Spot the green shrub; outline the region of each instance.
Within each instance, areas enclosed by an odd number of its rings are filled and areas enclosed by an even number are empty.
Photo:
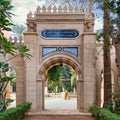
[[[93,106],[90,108],[90,112],[91,112],[93,116],[96,116],[94,117],[98,120],[120,120],[120,116],[114,113],[113,113],[110,111],[106,109],[98,107],[99,106]]]
[[[27,102],[26,102],[24,103],[23,103],[19,105],[15,108],[11,108],[5,111],[0,113],[0,120],[22,120],[25,114],[25,113],[29,111],[31,107],[31,103]]]
[[[114,111],[115,113],[120,114],[120,101],[115,100],[117,101],[115,101],[115,106]]]
[[[113,102],[111,98],[109,101],[108,99],[108,103],[106,109],[112,112],[114,111],[113,108]]]

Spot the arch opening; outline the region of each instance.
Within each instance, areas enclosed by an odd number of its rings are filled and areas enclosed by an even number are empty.
[[[41,63],[39,72],[39,76],[42,81],[42,87],[43,85],[42,90],[43,90],[42,93],[42,101],[43,109],[42,107],[43,111],[45,109],[50,109],[51,107],[46,105],[46,99],[50,98],[51,95],[53,95],[53,94],[50,90],[51,93],[49,93],[48,88],[49,87],[44,87],[47,85],[48,79],[48,75],[47,75],[50,70],[56,66],[62,67],[63,66],[67,68],[68,68],[74,72],[76,79],[76,85],[75,87],[77,88],[73,88],[72,91],[67,91],[68,95],[69,93],[69,98],[67,95],[67,99],[66,101],[63,101],[64,95],[63,95],[65,92],[66,91],[65,88],[60,90],[58,94],[56,93],[54,93],[54,99],[55,98],[60,100],[65,103],[62,104],[66,104],[67,100],[68,102],[69,106],[71,104],[72,107],[73,104],[73,107],[70,108],[70,107],[64,106],[65,107],[59,107],[57,108],[56,105],[58,105],[60,106],[60,102],[57,101],[54,101],[53,107],[54,105],[55,109],[68,109],[66,110],[73,109],[80,109],[80,106],[83,106],[81,105],[80,104],[80,97],[83,97],[79,95],[81,94],[79,93],[83,91],[79,91],[79,90],[78,86],[79,87],[80,82],[77,82],[82,78],[81,69],[80,63],[79,63],[73,58],[66,55],[67,56],[62,56],[56,55],[51,57],[46,58],[43,62],[45,63]],[[59,89],[56,87],[54,88],[55,92]],[[51,103],[49,104],[52,104],[53,102]],[[66,79],[65,81],[67,81]],[[71,96],[71,100],[70,98]],[[73,100],[72,98],[73,96]],[[51,101],[50,99],[49,101]],[[56,103],[58,102],[58,104]]]
[[[49,68],[46,72],[47,80],[43,83],[45,83],[44,86],[44,90],[45,94],[44,92],[45,97],[44,95],[45,103],[45,109],[69,109],[69,110],[73,109],[77,109],[77,94],[76,85],[77,87],[76,80],[76,72],[70,67],[66,65],[62,64],[58,64],[56,65],[55,65]]]

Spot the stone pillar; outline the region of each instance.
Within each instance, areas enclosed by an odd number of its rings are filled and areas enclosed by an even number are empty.
[[[23,58],[19,56],[19,57],[14,58],[10,63],[11,66],[15,69],[16,75],[16,105],[20,104],[24,102],[25,102],[25,65],[24,58]]]
[[[42,112],[43,109],[44,111],[44,83],[42,79],[38,79],[37,82],[37,110],[38,112]]]
[[[77,82],[77,109],[81,112],[83,112],[84,108],[84,96],[83,98],[84,94],[84,83],[83,79],[78,79]]]
[[[37,33],[33,32],[28,32],[24,33],[24,41],[26,46],[30,49],[30,53],[32,56],[31,60],[26,60],[26,101],[32,102],[32,106],[31,111],[33,112],[37,111],[37,87],[36,89],[37,83],[37,79],[36,81],[37,77],[36,79],[37,73],[36,74],[37,68],[37,58],[38,60],[37,56],[38,58],[37,53]]]
[[[96,74],[95,63],[95,59],[96,43],[95,45],[96,41],[96,35],[93,33],[91,33],[87,32],[83,34],[83,42],[82,40],[83,48],[83,55],[82,62],[83,70],[82,72],[84,80],[84,91],[83,89],[84,95],[83,97],[84,101],[84,112],[88,112],[89,109],[91,105],[95,104],[96,96]]]

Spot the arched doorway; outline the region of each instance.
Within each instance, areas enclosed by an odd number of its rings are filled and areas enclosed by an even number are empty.
[[[73,56],[68,53],[64,53],[62,54],[58,52],[57,54],[55,53],[50,54],[45,57],[43,61],[40,65],[39,68],[40,68],[39,73],[39,82],[37,84],[37,88],[39,89],[41,85],[42,89],[40,90],[42,90],[41,95],[38,90],[38,93],[36,94],[40,94],[39,96],[38,101],[38,105],[40,108],[38,109],[43,110],[45,109],[44,89],[44,84],[47,79],[46,72],[49,69],[53,66],[55,66],[57,64],[64,64],[71,67],[76,72],[77,84],[77,109],[80,110],[83,105],[82,100],[83,96],[82,95],[83,91],[82,87],[83,82],[81,82],[82,79],[81,66],[77,59]]]

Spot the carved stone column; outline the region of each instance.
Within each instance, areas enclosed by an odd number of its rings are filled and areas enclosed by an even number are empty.
[[[44,111],[44,81],[41,79],[37,79],[37,112],[42,112],[43,109]]]
[[[33,32],[28,32],[24,34],[24,38],[25,44],[30,50],[30,53],[32,56],[31,60],[26,60],[26,101],[28,101],[32,102],[32,106],[31,111],[35,112],[36,110],[37,112],[37,88],[36,90],[37,81],[36,83],[37,79],[36,81],[37,77],[36,79],[37,73],[36,74],[37,65],[37,49],[36,51],[37,45],[37,33]]]
[[[16,74],[16,103],[17,105],[22,103],[25,102],[25,80],[26,82],[25,77],[25,62],[23,58],[21,57],[17,57],[10,62],[11,67],[12,65],[15,70]]]
[[[78,79],[77,82],[77,109],[81,112],[83,112],[84,108],[84,83],[83,79]]]
[[[83,34],[83,42],[82,40],[83,44],[82,42],[83,46],[83,55],[84,55],[82,59],[82,65],[84,69],[83,70],[84,86],[84,97],[83,95],[84,99],[84,112],[88,112],[89,109],[91,105],[95,104],[96,100],[95,102],[96,98],[96,73],[95,60],[96,44],[95,45],[96,35],[93,33],[87,32]]]

